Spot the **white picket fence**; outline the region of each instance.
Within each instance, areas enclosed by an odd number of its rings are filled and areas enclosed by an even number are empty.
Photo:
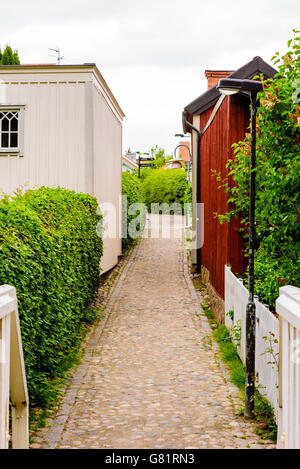
[[[9,400],[11,400],[12,410],[12,447],[18,449],[24,449],[28,448],[28,397],[23,355],[18,313],[17,297],[15,288],[7,285],[4,285],[0,287],[0,449],[7,449],[9,446],[10,435],[9,428]]]
[[[273,407],[276,420],[278,423],[279,400],[279,321],[274,314],[271,313],[268,308],[257,300],[255,300],[256,308],[256,355],[255,359],[256,383],[261,394],[266,397]],[[231,331],[233,338],[235,329],[237,333],[240,326],[240,344],[238,347],[238,352],[241,359],[245,364],[246,318],[246,306],[248,302],[249,293],[242,281],[233,274],[228,266],[225,266],[225,324]],[[233,322],[228,315],[228,312],[233,312]]]
[[[280,288],[280,295],[276,303],[276,309],[279,314],[280,320],[280,382],[279,405],[278,440],[277,448],[294,449],[300,449],[300,289],[290,286]]]

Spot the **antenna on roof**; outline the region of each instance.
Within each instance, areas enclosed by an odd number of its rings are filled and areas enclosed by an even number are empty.
[[[51,50],[55,52],[56,52],[56,56],[57,64],[60,65],[61,60],[65,57],[61,56],[60,49],[58,46],[56,49],[50,48],[48,49]]]

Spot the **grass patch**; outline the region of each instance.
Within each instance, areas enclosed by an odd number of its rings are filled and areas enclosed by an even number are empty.
[[[256,433],[264,439],[269,439],[273,441],[277,441],[277,427],[272,406],[270,404],[266,398],[260,394],[256,388],[255,399],[255,410],[254,408],[255,415],[255,419],[260,423],[260,427],[256,429]]]
[[[197,278],[192,279],[193,284],[195,289],[201,292],[202,293],[206,292],[205,291],[205,287],[202,281],[200,280],[202,279],[195,277]]]
[[[201,305],[205,315],[207,318],[212,329],[212,333],[215,340],[219,344],[220,355],[222,360],[228,369],[230,375],[230,379],[240,390],[244,401],[245,393],[245,368],[238,354],[236,346],[232,341],[229,331],[225,325],[218,325],[214,318],[214,314],[207,303]],[[255,431],[261,438],[276,441],[277,437],[277,428],[272,407],[266,398],[259,392],[257,387],[255,391],[254,414],[255,421],[259,424]],[[244,409],[241,407],[240,415],[244,415]]]
[[[41,409],[35,408],[37,409],[33,409],[30,413],[29,419],[30,429],[31,431],[35,431],[40,428],[44,428],[45,427],[47,423],[47,419],[52,416],[53,412],[49,409]]]
[[[210,324],[215,322],[214,317],[214,315],[212,311],[208,305],[204,303],[200,305],[205,315],[209,321]]]
[[[230,334],[228,330],[225,325],[221,325],[213,331],[213,336],[218,344],[219,345],[220,353],[222,359],[227,366],[230,372],[230,376],[231,380],[238,388],[242,390],[245,384],[245,369],[243,364],[239,357],[236,347],[233,343],[231,339]]]

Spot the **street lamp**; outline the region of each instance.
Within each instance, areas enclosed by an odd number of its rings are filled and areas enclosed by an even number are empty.
[[[189,161],[188,161],[185,163],[186,167],[187,179],[189,183],[190,181],[190,171],[192,163],[192,158],[191,151],[189,146],[185,144],[178,144],[174,150],[174,159],[178,159],[176,157],[176,150],[179,148],[184,147],[188,150],[189,156]]]
[[[240,92],[246,94],[250,97],[251,109],[251,145],[250,168],[250,193],[249,216],[249,297],[246,312],[246,362],[245,366],[246,370],[245,403],[245,417],[253,417],[254,411],[255,372],[255,320],[254,281],[254,252],[255,230],[255,190],[256,156],[256,120],[257,98],[257,93],[262,90],[262,86],[261,82],[251,80],[247,80],[224,78],[219,81],[216,87],[222,94],[231,95]]]

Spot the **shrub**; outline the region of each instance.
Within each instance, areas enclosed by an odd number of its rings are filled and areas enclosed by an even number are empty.
[[[192,203],[192,184],[190,183],[188,183],[185,190],[184,197],[184,203]]]
[[[256,215],[255,292],[263,303],[267,303],[274,308],[275,301],[279,294],[279,286],[289,284],[300,286],[299,254],[300,240],[299,232],[300,220],[299,216],[300,196],[300,105],[299,101],[300,47],[300,38],[296,37],[288,42],[289,51],[280,59],[278,52],[273,58],[275,65],[281,62],[278,75],[273,79],[264,80],[261,76],[263,88],[257,113]],[[220,220],[229,220],[231,216],[242,215],[242,229],[244,236],[248,240],[249,179],[250,137],[248,134],[244,141],[234,145],[234,156],[228,163],[229,173],[235,183],[234,188],[228,181],[224,184],[226,192],[229,194],[230,212],[220,216]]]
[[[167,155],[164,149],[157,145],[153,147],[152,146],[150,153],[152,155],[150,156],[155,158],[154,162],[153,160],[155,170],[156,169],[158,169],[164,166],[167,162],[168,161],[173,158],[171,155]]]
[[[97,236],[96,227],[101,218],[97,213],[97,201],[92,196],[58,188],[54,189],[43,187],[36,190],[29,190],[23,195],[19,193],[12,198],[5,197],[0,202],[0,284],[10,284],[16,287],[18,297],[20,321],[28,386],[31,405],[48,405],[55,397],[55,382],[73,362],[79,347],[88,304],[92,299],[94,291],[98,287],[100,276],[99,264],[102,253],[102,240]]]
[[[164,203],[170,205],[174,203],[179,203],[183,208],[184,204],[185,192],[188,184],[186,178],[186,174],[184,170],[180,169],[162,169],[160,170],[153,170],[145,179],[143,184],[145,195],[145,202],[149,210],[151,209],[151,204],[156,203],[160,204]]]
[[[143,204],[144,199],[144,195],[142,183],[136,175],[127,171],[122,173],[122,194],[128,198],[123,197],[122,224],[122,248],[125,249],[129,247],[133,242],[135,238],[130,236],[130,224],[134,223],[138,230],[142,231],[145,223],[146,211],[145,207],[143,207],[135,213],[130,213],[130,207],[134,204]]]

